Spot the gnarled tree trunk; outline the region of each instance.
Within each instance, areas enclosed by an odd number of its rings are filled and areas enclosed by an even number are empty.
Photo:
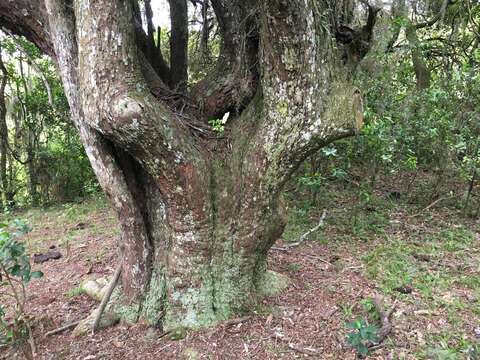
[[[181,115],[171,107],[168,84],[174,78],[174,87],[185,79],[185,69],[177,69],[169,76],[155,71],[151,59],[140,50],[145,37],[134,23],[134,4],[128,0],[20,1],[0,0],[0,19],[12,30],[27,36],[56,60],[75,123],[99,181],[117,213],[122,230],[119,247],[124,269],[122,273],[122,306],[118,306],[126,317],[143,318],[166,329],[203,326],[225,318],[250,307],[271,285],[275,277],[267,269],[267,252],[282,232],[285,222],[282,213],[282,189],[295,169],[310,155],[333,140],[354,134],[356,130],[355,117],[363,110],[355,107],[353,99],[358,92],[348,81],[349,75],[342,58],[348,53],[350,62],[365,55],[366,41],[371,39],[372,24],[353,31],[354,36],[343,42],[334,36],[337,26],[334,2],[327,1],[281,0],[212,0],[223,37],[222,53],[215,73],[209,75],[191,91],[192,99],[183,99],[189,105]],[[221,114],[232,109],[236,110],[227,123],[222,137],[204,130],[209,116]],[[39,28],[31,18],[36,16],[44,26]],[[171,6],[184,6],[183,1],[170,1]],[[361,49],[361,53],[351,56],[355,49]],[[207,104],[198,108],[190,104]]]

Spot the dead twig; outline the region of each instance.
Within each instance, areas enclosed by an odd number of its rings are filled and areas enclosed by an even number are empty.
[[[53,330],[46,333],[45,332],[45,337],[51,336],[57,334],[75,327],[76,326],[81,322],[79,321],[75,321],[75,322],[68,324]]]
[[[322,317],[323,320],[327,320],[333,316],[339,309],[337,306],[334,306],[331,310],[324,314]]]
[[[122,269],[122,264],[120,264],[117,268],[115,273],[109,285],[105,294],[102,299],[101,303],[98,309],[93,325],[93,326],[92,330],[94,334],[98,329],[100,323],[101,317],[104,311],[114,289],[119,279]]]
[[[317,349],[307,347],[303,348],[296,345],[289,339],[283,335],[276,333],[272,335],[273,338],[281,341],[287,344],[288,348],[297,352],[308,355],[312,356],[314,355],[318,355],[319,353]]]
[[[230,327],[247,321],[251,319],[251,316],[246,316],[238,318],[228,320],[222,323],[222,326],[225,327]]]
[[[29,342],[32,353],[33,358],[36,358],[37,354],[37,349],[33,335],[33,333],[30,325],[28,321],[27,320],[26,325],[28,330],[29,336],[29,338],[28,342]]]
[[[324,223],[326,216],[326,210],[324,209],[321,216],[318,224],[314,227],[309,230],[305,233],[295,242],[287,244],[282,247],[272,247],[273,250],[277,250],[284,251],[288,250],[294,247],[296,247],[300,245],[307,239],[309,235],[321,228],[324,224]]]
[[[371,348],[380,345],[391,332],[393,327],[390,319],[396,307],[397,302],[395,301],[391,308],[387,311],[385,311],[383,306],[383,302],[380,296],[376,296],[372,299],[375,307],[380,317],[381,327],[377,334],[377,340],[375,344],[371,343],[368,347]]]
[[[374,345],[370,347],[369,348],[369,352],[373,352],[380,349],[384,347],[384,344],[380,344],[378,345]]]
[[[332,267],[334,267],[334,265],[330,262],[318,256],[307,254],[305,254],[306,257],[317,260],[326,264]]]

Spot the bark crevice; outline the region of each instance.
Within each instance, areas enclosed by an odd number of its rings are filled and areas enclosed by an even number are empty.
[[[189,95],[172,93],[169,85],[184,91],[187,79],[186,56],[186,0],[170,0],[173,16],[171,69],[163,69],[157,62],[160,57],[152,41],[153,26],[147,0],[147,35],[139,25],[138,12],[129,0],[75,0],[67,2],[56,0],[33,2],[37,13],[21,18],[22,7],[33,8],[26,0],[15,2],[0,0],[0,19],[7,19],[8,26],[35,41],[56,59],[75,124],[97,177],[118,216],[122,234],[119,244],[123,265],[120,310],[134,321],[140,317],[167,330],[183,327],[195,328],[211,324],[249,309],[265,293],[262,288],[278,279],[267,270],[267,252],[284,229],[281,193],[286,182],[303,160],[330,141],[359,132],[354,116],[360,111],[353,107],[360,93],[352,85],[330,32],[329,12],[332,8],[330,1],[278,0],[255,1],[211,0],[222,34],[221,54],[215,71],[194,87]],[[173,95],[189,104],[188,116],[198,123],[232,111],[221,137],[207,131],[205,136],[191,136],[205,129],[190,131],[197,123],[185,121],[174,100],[165,100]],[[371,40],[375,12],[371,11],[362,34],[363,45]],[[50,33],[32,23],[33,19],[48,22]]]

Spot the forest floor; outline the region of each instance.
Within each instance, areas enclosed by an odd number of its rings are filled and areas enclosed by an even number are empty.
[[[393,330],[383,344],[367,356],[371,359],[479,359],[480,352],[480,221],[466,217],[447,200],[438,202],[424,201],[420,206],[418,200],[388,191],[360,197],[358,189],[322,191],[322,198],[318,206],[296,203],[289,211],[289,225],[277,246],[293,241],[316,224],[324,208],[327,213],[325,226],[302,244],[287,251],[272,250],[269,259],[270,268],[288,276],[292,280],[289,288],[276,297],[265,299],[249,316],[200,331],[190,332],[181,340],[173,340],[141,324],[131,325],[121,324],[81,338],[72,338],[70,331],[44,338],[43,333],[67,323],[84,318],[98,305],[78,289],[83,280],[113,274],[115,266],[115,240],[119,233],[114,215],[101,198],[74,205],[67,205],[41,210],[31,210],[13,215],[25,219],[34,230],[24,239],[30,253],[45,252],[54,244],[62,253],[62,258],[34,266],[35,270],[42,270],[46,276],[30,283],[28,312],[37,319],[34,331],[40,359],[77,359],[81,360],[122,359],[355,359],[355,351],[346,343],[347,323],[359,318],[378,326],[378,317],[372,302],[372,296],[381,295],[386,309],[395,306],[392,318]],[[10,352],[4,358],[13,359]]]

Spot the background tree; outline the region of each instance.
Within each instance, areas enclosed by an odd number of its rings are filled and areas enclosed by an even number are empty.
[[[94,182],[93,175],[73,125],[69,118],[69,108],[60,83],[50,59],[42,56],[38,48],[23,38],[2,34],[2,79],[1,124],[2,148],[0,160],[1,167],[3,203],[6,208],[29,205],[45,205],[55,202],[71,201],[85,195]]]
[[[390,188],[394,196],[400,196],[413,203],[424,202],[426,206],[438,200],[444,204],[448,201],[471,216],[478,217],[478,188],[479,152],[478,143],[480,112],[476,99],[480,89],[478,73],[479,65],[478,30],[480,7],[475,1],[455,2],[431,1],[417,2],[396,1],[388,12],[384,11],[379,27],[385,29],[376,38],[372,50],[361,64],[356,80],[360,88],[368,89],[364,100],[366,123],[361,136],[344,140],[316,154],[310,163],[302,168],[295,186],[302,190],[308,188],[315,199],[328,182],[359,185],[359,193],[364,193],[366,198],[373,196],[376,192]],[[416,44],[412,44],[407,33],[412,24],[422,25],[415,28]],[[422,78],[417,61],[428,74]]]

